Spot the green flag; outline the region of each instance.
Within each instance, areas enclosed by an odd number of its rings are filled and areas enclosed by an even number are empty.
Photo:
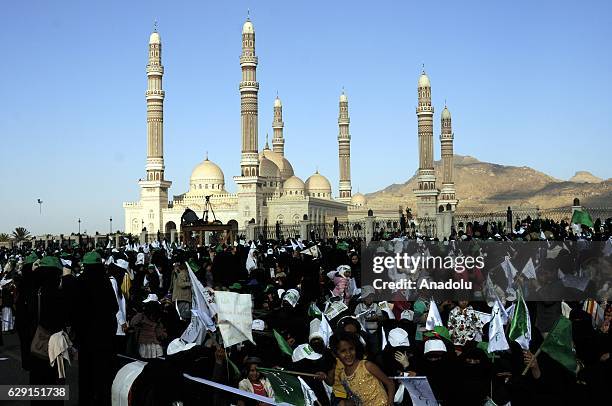
[[[349,244],[347,242],[343,241],[342,241],[337,244],[337,249],[338,249],[342,250],[347,251],[349,247]]]
[[[227,356],[227,360],[230,367],[234,375],[234,377],[240,377],[241,375],[240,371],[236,364],[228,357]]]
[[[591,217],[588,212],[581,210],[575,210],[572,216],[571,223],[574,224],[581,224],[589,227],[593,227],[593,221]]]
[[[301,383],[297,377],[283,372],[279,370],[274,369],[258,368],[259,371],[263,372],[270,383],[274,392],[274,397],[277,402],[282,402],[297,406],[304,406],[306,405]]]
[[[194,273],[197,273],[200,269],[200,267],[194,259],[192,258],[193,259],[189,259],[188,263]]]
[[[312,318],[318,318],[320,319],[322,315],[322,313],[315,303],[311,303],[308,310],[308,316]]]
[[[278,345],[282,352],[290,356],[290,358],[293,354],[293,351],[290,346],[281,334],[280,334],[275,330],[273,330],[274,335],[277,341]]]
[[[509,338],[519,343],[524,350],[528,350],[531,338],[531,325],[530,318],[526,303],[522,294],[522,292],[519,288],[518,296],[508,334]]]
[[[540,350],[546,353],[552,358],[558,362],[569,371],[575,374],[577,369],[576,355],[573,347],[572,336],[572,326],[570,320],[562,316],[556,323],[545,339],[540,348]]]
[[[477,343],[477,348],[481,349],[488,357],[490,360],[494,360],[500,357],[494,353],[496,352],[488,352],[488,342],[486,342],[482,341]]]

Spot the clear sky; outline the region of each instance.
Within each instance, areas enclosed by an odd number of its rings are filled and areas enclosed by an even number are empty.
[[[0,233],[24,226],[33,232],[75,233],[81,217],[81,230],[107,232],[111,215],[114,229],[123,229],[122,202],[138,200],[137,180],[144,175],[146,152],[145,90],[148,37],[157,18],[163,45],[165,104],[165,152],[166,178],[173,181],[170,195],[186,192],[191,170],[207,153],[224,170],[227,190],[236,191],[232,178],[239,173],[240,146],[239,59],[242,26],[249,8],[256,32],[256,51],[259,57],[259,144],[263,148],[266,132],[271,132],[273,98],[278,90],[284,109],[286,152],[298,176],[304,180],[317,169],[329,178],[337,195],[338,176],[337,145],[338,98],[343,85],[349,98],[353,190],[368,193],[408,179],[417,170],[416,85],[423,62],[431,80],[435,110],[435,155],[439,158],[439,115],[446,99],[453,118],[456,153],[495,163],[531,167],[565,180],[581,169],[603,178],[612,177],[610,160],[612,124],[612,1],[521,0],[509,1],[282,1],[28,1],[4,0],[0,17],[0,177]],[[43,199],[41,216],[36,198]]]

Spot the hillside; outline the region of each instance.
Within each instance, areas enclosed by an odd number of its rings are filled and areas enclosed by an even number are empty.
[[[521,167],[499,165],[480,161],[473,157],[455,155],[455,180],[460,211],[484,210],[491,211],[505,210],[508,205],[514,208],[525,207],[553,208],[571,205],[574,197],[580,198],[582,204],[593,207],[603,207],[612,205],[612,179],[602,180],[584,171],[578,172],[570,181],[563,181],[525,166]],[[416,186],[416,175],[403,184],[394,184],[374,193],[366,194],[370,208],[395,208],[399,205],[416,208],[413,190]],[[435,161],[436,178],[441,179],[441,161]]]

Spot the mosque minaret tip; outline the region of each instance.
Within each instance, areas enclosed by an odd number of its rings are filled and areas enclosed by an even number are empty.
[[[255,54],[255,37],[254,26],[248,17],[242,28],[242,52],[240,58],[240,64],[242,72],[242,79],[239,85],[241,104],[241,143],[242,147],[240,164],[242,176],[258,176],[259,170],[258,139],[258,96],[259,84],[256,77],[256,70],[258,62],[258,58]]]
[[[281,101],[277,95],[274,101],[274,114],[272,126],[273,130],[273,137],[272,141],[273,151],[284,157],[284,144],[283,129],[284,125],[282,117],[282,105]]]
[[[338,121],[339,131],[338,138],[339,170],[339,200],[345,202],[350,203],[352,194],[350,166],[350,137],[349,128],[350,120],[348,110],[348,99],[343,89],[339,102],[339,116]]]
[[[419,217],[434,217],[437,209],[438,190],[436,188],[436,179],[434,167],[433,128],[433,118],[434,110],[431,100],[431,86],[429,78],[423,69],[423,71],[419,78],[417,87],[418,95],[418,105],[416,109],[418,124],[419,169],[417,175],[417,188],[414,192],[417,198],[417,213]]]

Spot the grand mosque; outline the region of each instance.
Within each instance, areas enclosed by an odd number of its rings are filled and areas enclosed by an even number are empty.
[[[225,175],[221,168],[207,157],[192,170],[188,191],[169,199],[169,189],[172,183],[164,177],[163,132],[163,108],[165,95],[162,84],[163,73],[161,37],[156,30],[150,35],[148,61],[146,68],[148,86],[145,94],[147,109],[147,143],[146,178],[139,180],[140,201],[124,203],[126,233],[139,234],[144,227],[150,233],[180,231],[181,217],[187,208],[199,214],[206,210],[206,200],[211,203],[216,219],[226,223],[234,219],[242,230],[249,222],[261,225],[281,223],[288,224],[296,223],[305,218],[318,223],[332,223],[335,217],[342,221],[360,219],[367,215],[367,202],[364,194],[352,193],[350,170],[350,144],[348,98],[343,91],[339,98],[338,140],[339,178],[338,195],[334,196],[330,181],[317,171],[304,181],[294,174],[294,169],[284,153],[282,102],[277,95],[274,104],[272,149],[267,142],[260,152],[258,145],[258,97],[259,83],[256,76],[258,61],[255,51],[255,31],[252,23],[248,18],[242,29],[242,52],[240,58],[242,77],[239,86],[241,105],[241,144],[240,175],[233,178],[237,188],[236,193],[228,193],[225,188]],[[434,216],[439,210],[454,210],[457,204],[452,177],[452,139],[450,115],[446,106],[442,114],[442,153],[444,178],[441,193],[436,187],[436,180],[433,168],[433,108],[431,104],[431,89],[427,75],[423,72],[418,82],[419,103],[417,109],[420,154],[418,175],[417,210],[421,215]],[[378,215],[398,216],[398,208],[377,211]]]

